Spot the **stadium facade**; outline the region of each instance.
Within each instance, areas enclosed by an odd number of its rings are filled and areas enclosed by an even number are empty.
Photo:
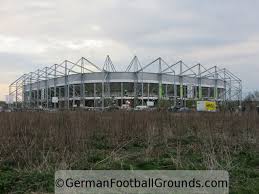
[[[133,107],[139,105],[145,105],[151,101],[156,105],[161,100],[168,100],[174,105],[179,102],[184,106],[187,101],[210,100],[220,102],[225,102],[234,100],[241,102],[242,94],[242,81],[235,75],[225,68],[221,69],[216,66],[207,68],[200,64],[190,66],[181,61],[171,64],[167,63],[160,57],[153,61],[145,65],[141,64],[136,56],[132,59],[125,71],[118,71],[113,64],[109,56],[107,56],[102,68],[83,57],[76,62],[65,60],[61,64],[57,64],[25,74],[9,85],[9,96],[13,96],[14,102],[13,107],[30,108],[62,108],[83,107],[105,108],[114,104],[120,106],[128,102]]]

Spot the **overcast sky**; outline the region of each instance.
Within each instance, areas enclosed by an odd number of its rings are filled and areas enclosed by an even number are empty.
[[[187,64],[193,65],[199,62],[207,67],[216,65],[227,68],[243,80],[244,93],[259,89],[259,0],[149,0],[40,0],[0,0],[0,99],[4,99],[4,95],[8,93],[8,84],[23,74],[54,63],[60,63],[65,59],[76,61],[83,56],[89,59],[96,64],[102,66],[106,55],[109,54],[118,69],[122,69],[127,66],[133,56],[137,55],[142,63],[145,64],[160,56],[164,58],[168,63],[173,63],[181,59]]]

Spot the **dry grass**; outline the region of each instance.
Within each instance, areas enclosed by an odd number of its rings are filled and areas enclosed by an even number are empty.
[[[227,113],[206,113],[176,114],[165,112],[69,112],[46,113],[25,112],[27,113],[9,113],[0,114],[0,162],[8,161],[16,166],[43,169],[53,165],[57,168],[70,168],[79,156],[101,146],[107,147],[111,154],[117,153],[125,146],[133,143],[143,145],[146,157],[162,155],[165,150],[164,147],[177,149],[177,157],[173,159],[177,166],[181,166],[181,153],[183,148],[182,144],[188,137],[190,142],[187,147],[195,152],[202,149],[203,159],[207,168],[217,168],[219,165],[219,156],[231,163],[231,153],[237,150],[241,150],[245,148],[249,145],[256,145],[256,136],[258,139],[258,128],[259,120],[258,115],[252,113],[248,114],[239,115]]]
[[[232,190],[249,192],[258,189],[250,185],[258,184],[258,175],[259,163],[258,152],[259,116],[255,113],[240,114],[222,113],[187,113],[151,112],[56,112],[52,113],[42,112],[0,113],[0,177],[1,175],[1,166],[9,166],[13,169],[19,169],[26,172],[35,171],[40,172],[52,172],[57,169],[225,169],[231,172],[232,180]],[[49,189],[45,189],[41,186],[34,187],[28,186],[29,191],[52,191],[53,187],[52,180],[43,183],[49,185]],[[249,179],[247,170],[252,170],[256,178]],[[36,173],[36,179],[43,180]],[[251,190],[244,190],[247,186]],[[13,184],[12,180],[7,179],[9,182]],[[25,183],[19,187],[24,187]]]

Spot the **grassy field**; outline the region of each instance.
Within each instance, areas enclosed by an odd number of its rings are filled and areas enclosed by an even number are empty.
[[[0,193],[28,193],[37,192],[52,193],[54,189],[54,172],[59,169],[182,169],[222,169],[230,171],[230,187],[231,193],[259,193],[259,116],[255,113],[240,114],[220,113],[180,113],[158,112],[121,112],[62,112],[48,113],[44,112],[0,113]]]

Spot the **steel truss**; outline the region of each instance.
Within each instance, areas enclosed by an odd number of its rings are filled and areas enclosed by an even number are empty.
[[[51,102],[51,96],[59,96],[61,91],[57,91],[57,78],[62,77],[66,78],[64,88],[66,107],[70,109],[70,94],[72,90],[72,105],[74,105],[76,96],[79,96],[80,102],[81,104],[85,105],[85,90],[83,78],[87,73],[103,72],[102,91],[102,107],[104,107],[104,99],[110,97],[110,73],[118,72],[109,56],[107,56],[102,68],[83,57],[77,61],[73,62],[66,60],[59,64],[55,64],[23,75],[9,85],[9,95],[14,96],[14,107],[28,108],[29,107],[38,107],[43,105],[48,109]],[[142,105],[143,103],[143,72],[149,72],[156,73],[160,76],[159,83],[159,98],[161,98],[162,78],[165,75],[173,75],[174,79],[172,83],[174,87],[174,103],[176,103],[176,98],[177,89],[175,79],[178,75],[180,84],[180,99],[184,100],[183,89],[183,79],[186,77],[191,77],[196,79],[195,87],[196,93],[195,99],[202,99],[202,79],[209,79],[214,80],[214,99],[218,101],[223,98],[223,102],[238,101],[241,106],[242,96],[242,80],[226,69],[222,69],[216,66],[209,68],[205,67],[199,63],[192,66],[189,66],[181,60],[173,64],[169,64],[160,57],[149,63],[143,66],[136,55],[135,55],[127,67],[124,72],[133,72],[135,76],[134,83],[134,89],[135,97],[137,97],[137,86],[139,82],[141,85],[141,93]],[[68,77],[73,74],[81,74],[81,82],[79,85],[79,91],[75,90],[75,85],[70,85]],[[224,90],[222,93],[218,94],[218,81],[224,81]],[[54,91],[50,91],[48,85],[50,79],[54,79]],[[45,92],[40,92],[40,83],[42,80],[45,84]],[[25,86],[30,85],[29,95],[25,97]],[[33,83],[37,83],[37,91],[33,93],[32,88],[31,89]],[[94,82],[94,97],[96,94],[96,85]],[[96,103],[96,99],[94,99],[94,107]],[[123,83],[121,83],[121,88],[123,88]],[[56,108],[56,104],[54,104],[54,108]],[[40,93],[42,97],[40,99]]]

